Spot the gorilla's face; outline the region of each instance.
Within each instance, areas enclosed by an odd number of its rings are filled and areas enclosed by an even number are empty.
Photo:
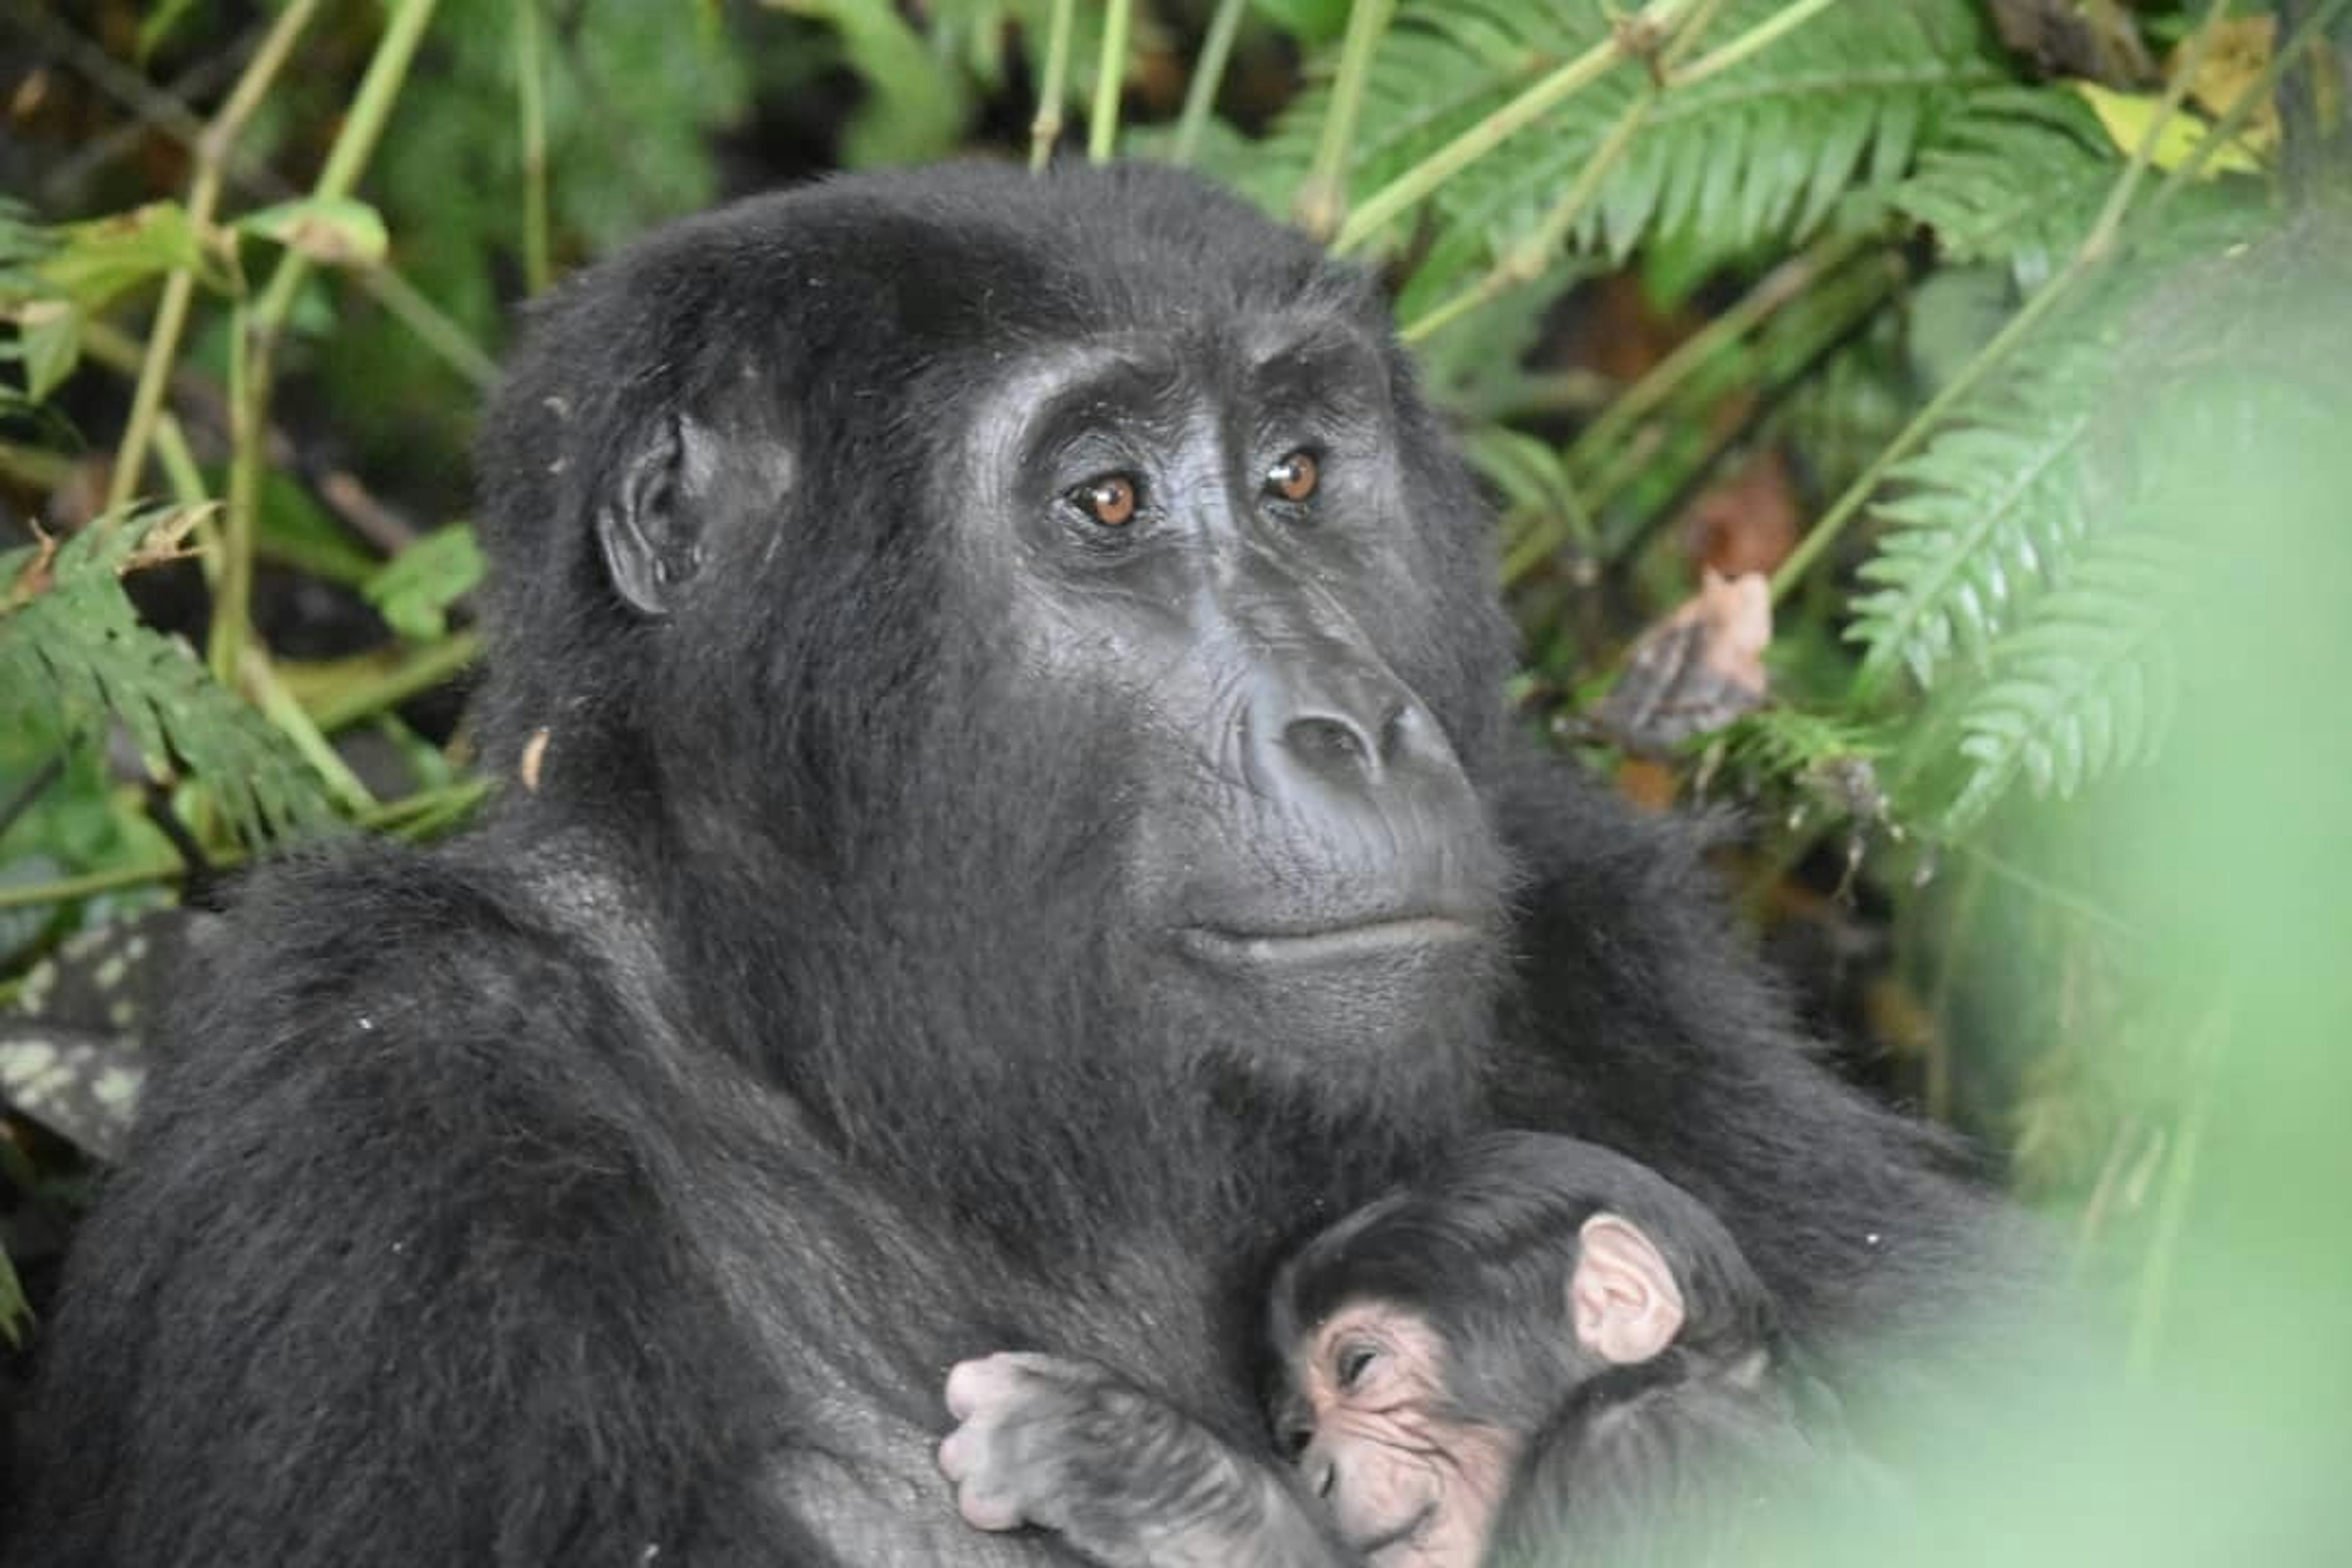
[[[822,900],[778,928],[779,942],[828,942],[839,963],[939,970],[903,992],[935,1011],[903,1026],[933,1035],[1003,1017],[1071,1057],[1116,1030],[1139,1061],[1240,1054],[1244,1067],[1403,1100],[1453,1072],[1488,999],[1504,871],[1480,794],[1499,750],[1507,646],[1485,521],[1362,278],[1333,268],[1306,240],[1180,174],[1132,168],[1028,176],[982,170],[815,188],[715,214],[612,264],[537,342],[541,361],[567,368],[560,397],[507,403],[492,489],[515,516],[589,514],[598,554],[566,568],[584,586],[566,598],[509,574],[500,618],[516,650],[485,726],[493,757],[547,713],[611,732],[604,759],[648,758],[656,780],[568,775],[626,812],[658,798],[697,869]]]
[[[1432,540],[1475,527],[1475,518],[1418,515],[1402,467],[1404,440],[1381,344],[1329,314],[1277,310],[1206,327],[1106,333],[1025,357],[979,395],[962,451],[961,569],[999,584],[1025,679],[1077,728],[1123,730],[1125,744],[1093,749],[1125,774],[1107,795],[1131,805],[1118,849],[1123,905],[1166,1005],[1179,998],[1212,1037],[1286,1038],[1285,1060],[1310,1072],[1387,1054],[1481,989],[1499,921],[1502,860],[1442,709],[1424,684],[1449,696],[1439,578],[1450,566]]]

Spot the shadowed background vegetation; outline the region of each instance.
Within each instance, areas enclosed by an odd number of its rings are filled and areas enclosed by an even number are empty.
[[[1952,1555],[2197,1557],[2257,1542],[2310,1562],[2352,1546],[2335,1476],[2352,1384],[2352,1236],[2341,1218],[2352,830],[2344,707],[2352,546],[2352,221],[2344,217],[2352,5],[1937,0],[781,0],[773,5],[396,0],[373,5],[0,1],[0,1319],[20,1378],[64,1244],[136,1100],[147,1009],[253,858],[334,833],[446,834],[484,797],[464,724],[481,560],[469,531],[467,441],[522,297],[666,217],[827,171],[933,159],[1132,156],[1191,163],[1378,272],[1502,520],[1504,584],[1527,637],[1515,694],[1527,721],[1649,803],[1732,806],[1721,869],[1848,1070],[1979,1139],[1992,1173],[2052,1217],[2095,1301],[2083,1390],[2021,1415],[2016,1452],[1951,1458]]]

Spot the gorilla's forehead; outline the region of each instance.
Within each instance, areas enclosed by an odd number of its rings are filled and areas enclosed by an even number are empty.
[[[1097,416],[1173,416],[1212,409],[1240,413],[1272,408],[1289,410],[1342,403],[1360,414],[1386,402],[1390,391],[1387,363],[1379,341],[1349,321],[1303,310],[1251,313],[1237,318],[1182,321],[1161,326],[1129,325],[1075,338],[1034,341],[1007,352],[1001,346],[971,378],[988,395],[979,400],[984,417],[975,435],[985,439],[1058,425],[1082,425]]]

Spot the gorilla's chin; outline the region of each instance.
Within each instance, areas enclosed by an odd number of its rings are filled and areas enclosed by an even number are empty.
[[[1336,1086],[1358,1083],[1385,1098],[1402,1088],[1408,1098],[1450,1094],[1457,1086],[1458,1041],[1484,1038],[1490,1027],[1500,945],[1486,922],[1449,915],[1418,915],[1318,929],[1250,933],[1192,927],[1176,933],[1168,989],[1207,1040],[1248,1041],[1243,1064],[1255,1077],[1314,1080],[1328,1093]]]

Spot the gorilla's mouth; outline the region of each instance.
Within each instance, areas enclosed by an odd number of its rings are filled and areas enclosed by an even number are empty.
[[[1451,914],[1427,913],[1385,918],[1341,925],[1268,931],[1248,931],[1206,925],[1187,927],[1177,933],[1181,947],[1191,956],[1222,965],[1277,966],[1339,963],[1392,958],[1402,953],[1473,942],[1482,935],[1478,925]]]

